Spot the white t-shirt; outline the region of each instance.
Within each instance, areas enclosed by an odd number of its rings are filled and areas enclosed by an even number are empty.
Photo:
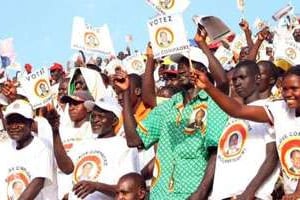
[[[268,131],[269,125],[265,123],[257,123],[252,121],[230,118],[219,140],[218,149],[214,179],[213,190],[210,199],[217,200],[239,195],[244,192],[247,186],[256,175],[259,169],[263,163],[266,157],[266,145],[271,142],[275,142],[275,133],[270,134]],[[278,177],[279,169],[277,169],[259,189],[256,193],[256,197],[263,199],[272,199],[271,194]],[[266,100],[258,100],[248,105],[265,105]]]
[[[86,121],[88,122],[84,122],[80,128],[76,128],[68,126],[61,126],[60,129],[60,134],[63,145],[68,155],[69,155],[69,151],[79,142],[80,142],[85,139],[91,139],[93,136],[91,127],[90,122]],[[57,171],[58,187],[58,193],[59,199],[60,199],[71,190],[72,186],[71,179],[72,179],[71,175],[67,175],[62,172],[58,169]]]
[[[114,137],[98,139],[83,140],[81,143],[77,143],[74,147],[70,152],[70,155],[74,163],[75,168],[72,176],[72,180],[73,184],[75,184],[82,180],[89,180],[95,182],[99,182],[112,185],[116,185],[118,181],[121,176],[130,172],[138,172],[139,165],[138,160],[138,154],[136,148],[128,148],[126,141],[123,137],[118,136],[114,136]],[[100,192],[94,192],[86,197],[85,200],[111,200],[114,198],[104,194]],[[69,195],[69,200],[77,199],[77,197],[73,194]]]
[[[19,195],[23,192],[33,179],[40,177],[45,178],[45,182],[43,188],[35,199],[38,200],[53,199],[53,194],[49,192],[48,187],[51,186],[53,178],[53,156],[51,151],[39,138],[35,137],[30,144],[22,149],[16,151],[16,145],[14,141],[11,141],[9,146],[8,144],[5,153],[9,159],[6,159],[5,162],[1,163],[0,169],[5,175],[5,189],[4,193],[11,199],[17,199]]]
[[[46,200],[53,200],[58,199],[58,194],[57,175],[57,165],[56,160],[54,155],[53,142],[53,135],[51,126],[48,121],[43,117],[37,116],[36,115],[34,119],[37,123],[38,127],[38,133],[36,136],[44,142],[47,147],[51,150],[53,157],[53,179],[52,184],[46,189],[52,194],[51,198],[45,199]]]
[[[6,192],[7,188],[4,186],[6,186],[5,177],[6,179],[6,174],[4,168],[4,166],[2,166],[2,162],[5,163],[7,163],[10,157],[11,156],[6,153],[9,148],[10,148],[11,144],[12,141],[9,138],[2,142],[0,142],[0,152],[1,156],[0,173],[0,199],[7,199]]]
[[[289,109],[285,101],[281,100],[279,101],[275,101],[270,103],[265,107],[267,112],[269,113],[270,119],[274,123],[274,127],[276,135],[276,143],[280,161],[283,174],[284,186],[285,193],[288,194],[292,193],[295,191],[298,181],[300,177],[300,130],[300,117],[296,117],[295,113],[295,109]]]

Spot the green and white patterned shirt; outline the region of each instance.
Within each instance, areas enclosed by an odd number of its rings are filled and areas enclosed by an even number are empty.
[[[138,124],[137,131],[146,149],[150,148],[153,144],[158,143],[158,148],[156,157],[154,178],[152,181],[152,187],[150,195],[150,199],[159,200],[172,199],[186,199],[190,194],[196,190],[202,179],[206,168],[209,156],[207,151],[211,147],[217,147],[219,138],[226,124],[228,117],[208,95],[205,91],[200,91],[197,96],[184,106],[182,93],[176,94],[168,101],[158,106],[151,111],[145,120]]]

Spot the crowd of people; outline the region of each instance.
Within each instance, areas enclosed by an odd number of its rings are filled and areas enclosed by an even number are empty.
[[[300,102],[300,63],[291,63],[285,59],[276,59],[275,48],[281,39],[290,38],[296,45],[300,40],[300,27],[297,21],[284,27],[284,31],[276,32],[265,25],[254,37],[247,21],[243,19],[239,24],[246,40],[246,45],[235,51],[229,62],[221,64],[215,53],[221,47],[230,50],[231,40],[225,39],[214,45],[208,44],[206,27],[199,25],[194,36],[195,45],[190,47],[189,53],[175,54],[159,59],[154,58],[151,43],[148,43],[145,55],[145,72],[141,75],[133,73],[128,74],[121,64],[116,65],[109,71],[105,67],[116,60],[121,61],[131,54],[130,49],[119,53],[117,57],[103,60],[99,57],[87,59],[81,50],[71,70],[56,62],[49,68],[50,74],[51,91],[45,85],[40,85],[41,99],[51,92],[53,99],[48,105],[33,110],[30,100],[22,90],[18,77],[7,79],[1,73],[0,115],[2,124],[0,150],[2,157],[0,168],[0,199],[23,200],[85,199],[90,200],[102,199],[143,200],[147,199],[160,200],[168,199],[211,200],[237,199],[241,200],[300,199],[300,134],[299,130]],[[26,64],[23,75],[32,73],[32,67]],[[263,51],[267,56],[258,56]]]

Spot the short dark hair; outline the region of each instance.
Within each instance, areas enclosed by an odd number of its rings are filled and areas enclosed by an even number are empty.
[[[236,70],[241,68],[245,68],[248,69],[248,70],[251,74],[252,75],[254,76],[260,74],[259,69],[259,68],[256,62],[251,60],[244,60],[242,61],[241,61],[237,64],[235,68]]]
[[[270,73],[270,76],[273,77],[274,81],[275,79],[274,83],[274,85],[279,75],[278,69],[274,63],[270,61],[266,60],[261,60],[263,61],[260,61],[256,64],[264,66],[266,68],[267,68]]]
[[[296,65],[294,66],[293,66],[289,69],[287,70],[283,76],[283,78],[284,78],[289,75],[295,75],[300,77],[300,65]]]
[[[142,80],[141,76],[140,76],[136,74],[132,73],[128,75],[129,80],[132,85],[136,88],[142,88]]]
[[[135,184],[137,186],[145,190],[146,190],[147,187],[146,186],[145,180],[144,180],[143,176],[137,173],[133,172],[126,174],[122,176],[119,180],[120,181],[128,180],[132,180]]]

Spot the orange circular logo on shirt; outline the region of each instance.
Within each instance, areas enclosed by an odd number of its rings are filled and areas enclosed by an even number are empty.
[[[84,180],[89,181],[97,181],[99,177],[103,167],[103,163],[99,156],[98,155],[88,154],[84,156],[83,156],[75,163],[75,167],[73,175],[73,180],[74,184]]]
[[[20,169],[20,170],[13,171],[6,179],[7,185],[7,191],[8,199],[11,200],[17,200],[29,184],[30,183],[30,179],[28,174],[27,174],[25,170]]]
[[[241,153],[244,148],[244,145],[247,138],[248,133],[248,129],[246,124],[244,122],[240,121],[229,125],[224,131],[220,139],[219,144],[219,148],[221,152],[222,157],[225,159],[232,159],[238,157]]]
[[[300,137],[298,137],[294,136],[296,137],[291,137],[285,142],[281,145],[280,146],[279,151],[279,155],[281,163],[282,168],[288,177],[293,178],[299,179],[300,175]]]

